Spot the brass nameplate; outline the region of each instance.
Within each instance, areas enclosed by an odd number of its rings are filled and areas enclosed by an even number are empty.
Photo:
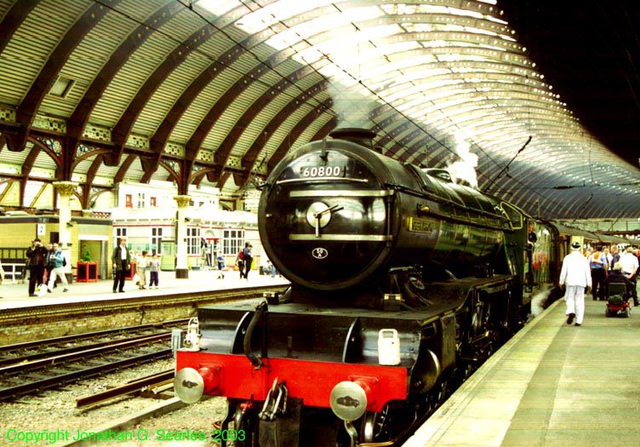
[[[437,221],[433,219],[410,217],[408,219],[408,230],[412,232],[430,233],[436,230],[437,226]]]

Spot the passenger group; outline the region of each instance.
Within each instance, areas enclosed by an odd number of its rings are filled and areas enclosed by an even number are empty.
[[[565,291],[567,324],[571,324],[575,321],[575,326],[582,326],[584,317],[584,294],[591,292],[593,300],[606,300],[608,296],[608,290],[609,284],[616,282],[625,284],[628,296],[633,299],[634,307],[640,305],[637,293],[637,279],[639,267],[640,250],[628,246],[622,254],[618,253],[618,247],[614,245],[610,249],[597,246],[581,253],[582,245],[578,242],[572,242],[571,251],[563,260],[559,284]]]

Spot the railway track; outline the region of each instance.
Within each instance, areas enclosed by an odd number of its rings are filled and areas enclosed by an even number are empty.
[[[140,393],[146,390],[148,394],[154,395],[156,390],[160,391],[173,390],[174,369],[169,369],[147,376],[136,379],[122,385],[111,388],[99,393],[94,394],[77,399],[76,404],[76,408],[83,408],[88,407],[97,403],[101,403],[114,398],[133,393]]]
[[[170,346],[171,329],[186,325],[187,319],[178,319],[159,323],[152,323],[115,329],[50,338],[0,346],[0,401],[5,401],[65,385],[83,379],[139,364],[170,357],[172,353]],[[17,309],[0,312],[0,327],[4,318],[13,322],[31,318],[42,320],[55,316],[58,320],[65,318],[71,331],[73,318],[87,318],[91,313],[99,314],[103,321],[106,314],[124,312],[133,308],[147,312],[155,306],[162,307],[186,304],[191,310],[200,303],[242,300],[258,296],[283,288],[262,286],[230,291],[212,291],[193,294],[186,293],[125,300],[111,300],[88,303],[41,306],[37,310]]]
[[[187,323],[189,319],[179,319],[156,324],[148,324],[80,334],[46,339],[0,346],[0,368],[20,362],[31,362],[49,357],[55,352],[60,355],[84,350],[88,346],[97,347],[100,339],[106,345],[138,335],[152,334],[169,330],[173,327],[182,326]]]
[[[0,401],[7,400],[53,388],[85,378],[147,362],[170,357],[172,353],[169,343],[171,338],[171,329],[184,324],[188,320],[175,320],[162,324],[137,326],[85,334],[10,345],[0,347]]]

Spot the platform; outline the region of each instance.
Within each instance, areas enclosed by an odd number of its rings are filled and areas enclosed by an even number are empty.
[[[285,285],[289,282],[281,276],[274,277],[259,274],[257,270],[250,272],[248,280],[239,278],[239,272],[231,270],[225,271],[224,279],[218,279],[218,270],[190,270],[188,279],[180,279],[176,278],[175,272],[168,271],[160,272],[159,279],[159,288],[141,290],[130,280],[125,281],[124,293],[112,293],[113,280],[99,280],[95,282],[75,282],[69,286],[69,292],[64,292],[61,284],[52,292],[41,298],[28,296],[28,279],[23,285],[20,280],[16,283],[5,281],[0,287],[0,310],[74,302],[109,300],[124,298],[158,296],[177,293],[192,292],[201,292],[209,290],[236,289],[266,285]]]
[[[564,300],[557,301],[529,324],[492,357],[448,399],[442,407],[405,443],[404,447],[447,446],[527,446],[601,446],[605,447],[640,445],[640,354],[640,309],[633,311],[630,318],[605,318],[605,303],[587,298],[584,324],[579,327],[566,324]]]

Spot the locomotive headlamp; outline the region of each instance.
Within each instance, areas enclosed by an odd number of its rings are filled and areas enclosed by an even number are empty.
[[[196,317],[189,320],[183,348],[190,351],[200,351],[200,342],[201,334],[200,334],[198,318]]]
[[[306,214],[306,219],[309,225],[315,228],[316,226],[325,227],[329,222],[331,218],[331,213],[327,211],[331,208],[323,202],[313,202],[309,207]]]
[[[330,207],[322,202],[313,202],[307,210],[306,217],[307,221],[311,226],[315,228],[316,237],[320,237],[320,228],[326,227],[330,222],[332,213],[343,209],[343,206],[335,205]]]
[[[373,378],[358,378],[353,381],[344,381],[337,384],[331,392],[330,399],[330,405],[332,410],[337,417],[348,422],[359,419],[366,412],[367,408],[375,399],[375,387],[377,380]]]

